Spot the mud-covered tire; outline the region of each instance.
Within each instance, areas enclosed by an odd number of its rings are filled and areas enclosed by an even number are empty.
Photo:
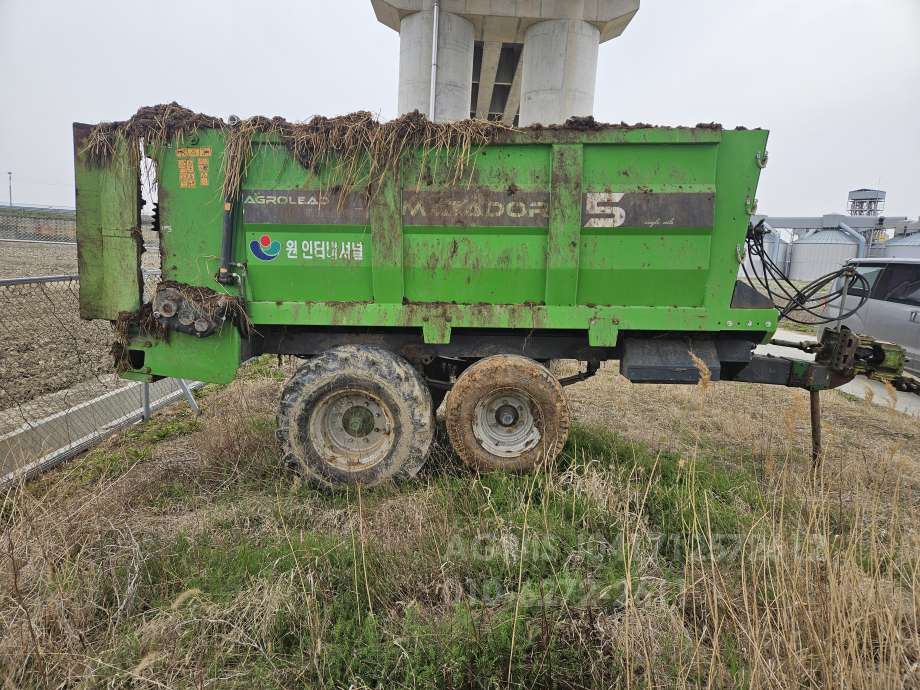
[[[381,348],[348,345],[327,351],[303,363],[284,386],[278,413],[278,435],[285,463],[309,480],[326,487],[357,485],[371,486],[393,479],[409,478],[415,475],[424,463],[434,436],[434,420],[430,393],[420,374],[402,357]],[[362,441],[373,447],[370,451],[360,448]]]
[[[526,470],[551,461],[561,452],[569,433],[570,417],[567,402],[558,380],[542,365],[525,357],[514,355],[497,355],[480,360],[465,370],[448,394],[445,406],[445,422],[452,446],[464,463],[482,471],[499,470]],[[510,424],[499,423],[502,409],[512,414]]]

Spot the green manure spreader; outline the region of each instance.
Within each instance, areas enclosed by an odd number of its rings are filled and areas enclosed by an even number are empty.
[[[127,122],[74,126],[81,317],[115,322],[117,367],[124,378],[147,382],[163,377],[229,383],[245,360],[263,353],[294,355],[306,360],[285,386],[278,412],[278,433],[285,461],[322,485],[367,484],[413,475],[425,461],[434,433],[434,409],[445,399],[445,425],[458,456],[477,469],[528,469],[559,454],[571,423],[562,387],[593,375],[604,360],[619,360],[621,374],[635,383],[695,383],[700,379],[772,383],[820,390],[847,380],[860,368],[890,364],[898,352],[840,330],[828,329],[817,363],[754,355],[753,348],[773,337],[780,314],[772,299],[735,278],[746,252],[757,247],[758,230],[748,228],[768,136],[764,130],[606,126],[585,117],[558,127],[517,129],[478,120],[434,125],[416,113],[384,124],[363,113],[296,124],[263,118],[223,121],[171,105],[143,109]],[[141,179],[155,182],[154,230],[159,234],[161,281],[145,302],[140,263]],[[558,380],[546,366],[550,359],[579,359],[582,373]]]

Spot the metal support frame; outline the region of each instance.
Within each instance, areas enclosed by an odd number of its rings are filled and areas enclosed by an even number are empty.
[[[196,415],[200,414],[200,408],[195,399],[191,389],[186,381],[180,378],[174,379],[182,394],[184,396],[190,407]],[[141,383],[142,414],[142,418],[145,422],[151,418],[150,383]]]
[[[822,450],[821,419],[820,394],[820,390],[809,390],[812,449],[812,459],[813,467],[816,468],[820,465]]]
[[[142,417],[144,421],[149,420],[151,413],[150,394],[149,383],[144,382],[141,387],[142,413]]]
[[[436,121],[436,112],[435,114],[438,65],[439,18],[440,8],[440,0],[433,0],[432,37],[431,70],[429,101],[429,111],[428,116],[430,121]]]
[[[178,378],[176,380],[177,384],[183,393],[190,407],[196,415],[200,414],[200,408],[196,401],[192,392],[187,383],[184,379]]]

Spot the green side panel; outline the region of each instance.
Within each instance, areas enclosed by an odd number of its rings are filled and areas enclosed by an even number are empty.
[[[601,304],[693,306],[702,305],[710,260],[710,243],[718,229],[713,227],[691,228],[675,226],[636,227],[628,225],[620,228],[584,228],[582,232],[580,276],[578,302],[585,304]],[[715,142],[681,142],[656,144],[588,145],[584,147],[584,189],[592,192],[660,194],[690,192],[715,193],[716,160],[719,144]]]
[[[406,299],[411,302],[432,302],[449,301],[496,304],[542,302],[545,286],[546,233],[535,229],[481,228],[458,229],[429,226],[414,226],[405,234],[406,280]],[[513,271],[513,280],[508,279]]]
[[[746,233],[751,215],[756,212],[756,191],[761,169],[759,162],[764,157],[768,133],[762,130],[747,131],[726,131],[718,151],[716,184],[717,192],[710,266],[705,291],[705,304],[712,309],[724,308],[726,295],[732,294],[737,277],[739,262],[744,253]],[[777,324],[774,318],[772,331]]]
[[[118,141],[109,161],[103,165],[90,162],[87,145],[92,125],[74,124],[74,137],[78,269],[80,276],[80,318],[115,320],[121,311],[136,311],[140,306],[142,283],[139,260],[142,243],[140,233],[139,178],[135,155],[124,140]]]
[[[161,267],[163,279],[207,287],[236,295],[237,288],[220,285],[216,280],[220,254],[223,211],[222,189],[224,172],[222,164],[225,140],[222,132],[213,130],[200,130],[147,153],[156,159],[157,189],[160,218]]]
[[[286,200],[302,201],[308,206],[322,206],[328,215],[338,215],[333,190],[341,181],[335,166],[326,166],[318,175],[307,171],[291,156],[283,145],[271,142],[256,142],[241,190],[242,209],[238,212],[235,255],[246,274],[245,289],[248,298],[327,302],[369,301],[374,299],[374,249],[369,218],[364,217],[352,222],[329,224],[302,222],[292,215],[282,224],[262,222],[248,217],[248,210],[268,200],[263,190],[272,190]],[[279,253],[275,258],[264,254],[262,259],[252,251],[252,243],[263,239],[279,243]],[[363,178],[367,171],[358,171],[359,182],[355,187],[355,195],[364,195]],[[385,289],[378,278],[378,289]]]
[[[373,292],[374,300],[379,303],[401,303],[405,294],[404,275],[404,252],[401,213],[401,197],[398,182],[393,175],[388,175],[380,185],[371,202],[369,213],[371,232],[371,259]]]
[[[452,160],[445,156],[407,156],[400,170],[403,195],[403,215],[413,220],[403,225],[404,251],[405,297],[408,302],[452,302],[476,304],[513,304],[542,302],[546,294],[547,228],[537,225],[530,213],[535,207],[522,205],[521,197],[548,191],[551,177],[551,147],[547,145],[528,146],[495,145],[479,149],[466,169],[458,174]],[[474,202],[467,207],[473,217],[450,224],[432,214],[434,202],[413,203],[412,195],[450,195],[474,189],[485,190],[494,195]],[[501,209],[497,215],[503,215],[512,208],[523,214],[519,226],[490,225],[490,206]],[[442,204],[448,207],[454,202],[449,199]]]

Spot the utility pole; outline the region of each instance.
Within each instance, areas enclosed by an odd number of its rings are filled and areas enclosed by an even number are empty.
[[[12,207],[12,171],[8,171],[9,197],[9,206]]]

